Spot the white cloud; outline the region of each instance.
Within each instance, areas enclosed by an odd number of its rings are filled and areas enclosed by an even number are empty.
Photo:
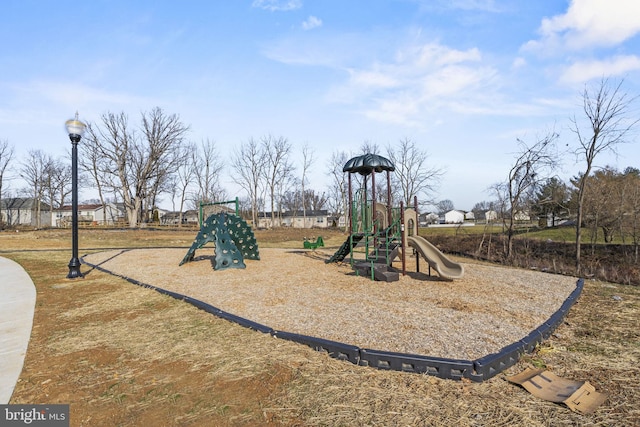
[[[527,65],[527,60],[522,57],[516,57],[513,61],[511,66],[512,66],[513,69],[516,69],[524,67]]]
[[[398,86],[399,82],[392,76],[384,72],[381,72],[377,70],[349,70],[350,75],[350,83],[355,86],[370,88],[390,88]]]
[[[490,12],[498,12],[499,9],[496,5],[494,0],[447,0],[443,3],[448,7],[464,10],[478,10]]]
[[[271,11],[285,11],[294,10],[298,9],[302,7],[302,0],[253,0],[252,7],[258,8]]]
[[[640,2],[625,0],[572,0],[566,13],[543,19],[539,31],[542,39],[529,41],[522,47],[526,50],[552,51],[563,50],[579,50],[594,47],[608,47],[617,45],[634,36],[640,32]]]
[[[10,89],[10,93],[5,96],[11,97],[13,108],[19,110],[28,105],[38,105],[41,111],[67,111],[70,115],[76,110],[80,110],[81,114],[88,112],[99,113],[109,109],[144,108],[148,105],[159,105],[157,100],[109,90],[105,90],[74,82],[38,80],[19,85],[13,85]]]
[[[602,60],[579,61],[574,63],[565,69],[561,76],[561,81],[568,83],[582,83],[590,80],[594,78],[600,78],[608,76],[620,76],[632,71],[640,70],[640,57],[633,55],[624,55]]]
[[[310,30],[316,28],[321,27],[323,23],[322,20],[314,16],[310,16],[307,20],[302,23],[302,28],[305,30]]]
[[[269,59],[291,65],[324,66],[343,70],[350,67],[350,64],[362,61],[370,57],[370,53],[379,48],[381,43],[377,40],[358,33],[333,33],[329,32],[323,33],[310,31],[301,34],[297,34],[295,38],[284,38],[263,43],[262,54]]]
[[[422,122],[426,113],[444,109],[477,113],[478,111],[487,112],[484,102],[481,109],[469,106],[481,96],[482,88],[492,84],[497,71],[492,68],[481,64],[481,54],[478,49],[456,50],[434,42],[398,50],[393,60],[386,62],[377,62],[371,66],[349,68],[349,81],[331,92],[331,101],[366,105],[365,115],[374,120],[404,125],[415,126]]]

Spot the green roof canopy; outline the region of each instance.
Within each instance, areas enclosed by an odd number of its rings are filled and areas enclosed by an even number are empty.
[[[384,171],[394,172],[395,168],[394,164],[386,158],[376,154],[372,154],[368,153],[351,159],[344,165],[343,172],[354,173],[358,173],[362,175],[368,175],[372,173],[378,173]]]

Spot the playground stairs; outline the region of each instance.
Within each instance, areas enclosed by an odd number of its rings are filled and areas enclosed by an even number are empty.
[[[386,264],[386,262],[376,262],[367,261],[354,264],[353,268],[360,276],[373,277],[374,280],[388,282],[399,281],[399,272]]]
[[[343,261],[346,256],[350,254],[352,249],[364,238],[364,234],[354,234],[348,237],[338,250],[327,260],[326,259],[325,263],[330,263]]]
[[[392,263],[399,254],[400,250],[400,243],[395,240],[393,240],[388,243],[384,240],[379,242],[376,249],[369,253],[368,260],[377,263],[383,263],[391,266]]]

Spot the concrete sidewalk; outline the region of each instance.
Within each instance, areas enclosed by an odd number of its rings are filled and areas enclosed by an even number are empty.
[[[0,257],[0,404],[7,404],[11,397],[18,379],[21,373],[32,329],[36,297],[36,289],[30,277],[20,265],[11,260]]]

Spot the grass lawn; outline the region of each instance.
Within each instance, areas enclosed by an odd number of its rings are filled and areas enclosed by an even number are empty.
[[[541,229],[533,224],[519,224],[514,229],[516,238],[521,237],[567,243],[574,243],[576,238],[576,229],[572,226],[563,226],[543,228]],[[419,233],[427,238],[430,235],[460,235],[495,234],[499,235],[505,233],[506,228],[500,224],[496,224],[487,226],[484,224],[477,224],[472,226],[425,227],[421,227]],[[592,243],[592,230],[583,227],[581,235],[581,240],[583,244],[588,244]],[[629,238],[624,243],[617,232],[611,244],[630,244]],[[605,244],[602,232],[600,230],[597,235],[594,243],[599,244]]]
[[[505,380],[503,373],[483,383],[443,380],[429,376],[371,369],[332,359],[305,346],[273,338],[224,321],[182,302],[83,266],[86,278],[67,280],[71,236],[69,230],[0,232],[0,255],[19,262],[33,278],[37,292],[33,331],[24,366],[10,403],[70,403],[72,426],[259,426],[267,424],[289,426],[489,426],[640,425],[640,341],[639,336],[640,288],[587,280],[581,297],[553,336],[533,354],[526,356],[506,374],[518,373],[528,366],[544,366],[563,378],[588,381],[609,398],[595,413],[587,415],[572,412],[565,406],[540,400]],[[80,255],[108,248],[154,247],[184,247],[185,253],[196,235],[196,230],[80,230]],[[322,235],[327,246],[339,247],[346,235],[333,231],[276,230],[255,232],[260,247],[302,248],[302,238]]]

